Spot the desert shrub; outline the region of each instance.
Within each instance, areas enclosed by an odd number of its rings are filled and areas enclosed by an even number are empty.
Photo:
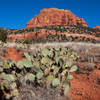
[[[8,32],[2,28],[0,28],[0,40],[4,42],[5,42],[7,38]]]
[[[91,28],[89,27],[85,27],[81,25],[72,25],[68,26],[62,25],[59,25],[55,26],[48,26],[38,27],[26,29],[20,30],[15,31],[15,34],[27,32],[32,32],[37,31],[41,29],[54,30],[57,32],[57,31],[64,32],[70,32],[75,33],[84,34],[95,35],[96,36],[95,32],[96,34],[96,32],[100,32],[100,30]]]
[[[70,33],[75,34],[75,33],[82,34],[91,35],[97,37],[99,37],[100,36],[99,32],[100,34],[100,30],[96,29],[88,28],[90,27],[85,27],[81,25],[72,25],[68,26],[62,25],[59,25],[55,26],[48,26],[38,27],[26,29],[23,29],[14,31],[15,34],[19,34],[29,32],[34,32],[42,29],[51,30],[55,30],[56,34],[58,32],[64,33],[62,32],[66,32],[70,34]],[[76,41],[81,42],[79,41],[86,42],[99,43],[100,41],[98,41],[91,39],[90,40],[85,38],[84,40],[81,36],[81,40],[79,36],[78,39],[76,39],[73,37],[74,38],[63,36],[65,35],[61,36],[63,35],[56,35],[58,34],[54,35],[51,34],[45,37],[45,41],[43,37],[43,39],[38,39],[36,38],[33,42],[38,43],[43,42],[51,42],[56,41],[63,42],[67,41],[65,42],[70,41]],[[32,43],[32,41],[25,40],[27,41],[24,41],[28,43],[26,44],[28,44]],[[39,37],[37,35],[36,33],[36,37]],[[68,39],[69,38],[71,39]]]

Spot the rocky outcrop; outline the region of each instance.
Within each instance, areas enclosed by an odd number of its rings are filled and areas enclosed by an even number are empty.
[[[45,9],[41,10],[39,15],[35,15],[34,18],[33,18],[26,24],[26,28],[40,27],[45,26],[50,26],[55,25],[53,26],[58,25],[75,25],[79,24],[84,26],[88,26],[87,25],[83,18],[79,18],[72,13],[71,11],[63,9],[51,8],[47,8],[49,9]]]
[[[96,26],[94,27],[92,28],[94,29],[100,29],[100,26]]]

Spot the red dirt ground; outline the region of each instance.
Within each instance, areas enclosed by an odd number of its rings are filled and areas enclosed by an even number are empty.
[[[9,60],[7,59],[18,61],[23,59],[23,52],[21,51],[17,51],[17,49],[15,48],[6,48],[6,52],[7,52],[5,56],[5,59]]]
[[[68,94],[71,98],[71,100],[100,100],[100,70],[95,70],[91,72],[88,76],[85,74],[74,74],[74,78],[71,82],[71,88],[69,94]]]
[[[75,74],[74,72],[74,78],[71,82],[71,88],[68,95],[69,96],[71,97],[71,100],[100,100],[100,70],[94,69],[96,70],[91,71],[89,75],[85,74]],[[17,60],[17,61],[23,59],[22,53],[23,54],[20,50],[19,53],[16,49],[12,48],[7,48],[6,50],[7,52],[5,56],[6,59]]]

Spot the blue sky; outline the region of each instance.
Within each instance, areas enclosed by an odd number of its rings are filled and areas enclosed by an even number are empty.
[[[76,16],[81,17],[83,17],[87,23],[89,27],[93,27],[97,25],[99,25],[100,27],[100,0],[0,0],[0,27],[8,28],[13,29],[15,29],[24,28],[27,22],[33,17],[34,17],[35,14],[39,14],[40,10],[44,8],[58,8],[67,9],[73,12]]]

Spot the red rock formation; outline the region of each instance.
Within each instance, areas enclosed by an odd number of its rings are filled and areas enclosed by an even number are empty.
[[[59,25],[75,25],[80,24],[84,26],[88,26],[87,25],[83,18],[79,18],[72,13],[71,11],[63,9],[51,8],[47,9],[45,9],[41,10],[39,15],[35,15],[34,18],[33,18],[26,24],[26,28],[40,27],[44,26]]]
[[[96,26],[94,27],[92,28],[94,29],[100,29],[100,26]]]

